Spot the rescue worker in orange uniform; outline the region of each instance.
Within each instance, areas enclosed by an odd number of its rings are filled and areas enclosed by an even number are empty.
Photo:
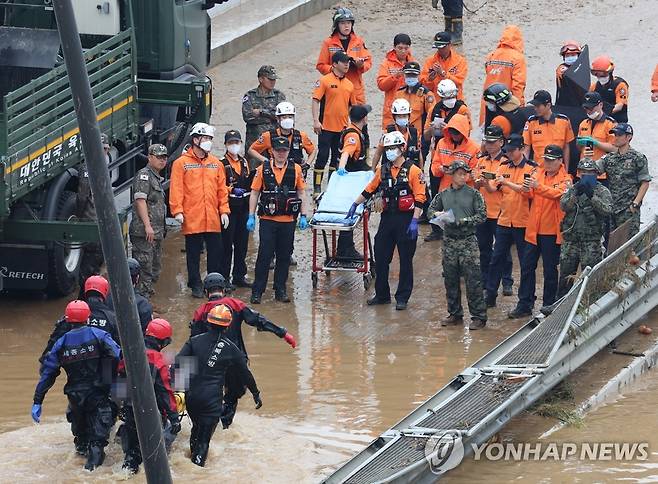
[[[549,145],[556,145],[561,147],[563,151],[563,161],[567,170],[569,169],[570,145],[575,139],[570,120],[567,116],[559,113],[554,113],[552,109],[552,99],[550,93],[544,90],[535,91],[533,98],[529,103],[534,107],[535,114],[529,117],[524,128],[523,135],[525,146],[524,153],[527,158],[535,160],[536,158],[543,157],[545,147]],[[543,162],[539,162],[540,167]]]
[[[352,11],[348,8],[340,7],[335,11],[333,18],[332,35],[324,40],[316,64],[316,69],[323,75],[331,73],[333,62],[332,56],[337,52],[345,52],[349,58],[349,70],[345,76],[354,84],[355,104],[365,104],[366,100],[362,77],[372,66],[372,57],[361,37],[354,33],[355,18]]]
[[[420,135],[414,126],[410,124],[411,108],[407,100],[400,97],[394,101],[391,107],[391,111],[393,115],[394,122],[386,126],[386,134],[397,130],[405,136],[406,146],[405,157],[411,161],[422,169],[424,165],[421,150],[421,146]],[[375,151],[373,157],[373,168],[376,169],[383,160],[384,151],[383,140],[383,135]]]
[[[521,103],[517,97],[511,94],[510,90],[502,83],[494,83],[486,88],[483,93],[483,99],[485,106],[484,127],[494,124],[500,126],[503,130],[504,135],[507,139],[512,134],[522,134],[523,130],[528,119],[534,112],[533,106],[521,106]]]
[[[560,257],[560,245],[562,241],[560,226],[565,213],[560,209],[560,200],[571,184],[572,180],[566,169],[563,160],[563,148],[554,144],[549,144],[544,151],[544,166],[538,169],[533,177],[527,179],[523,186],[525,191],[534,193],[525,232],[526,250],[524,258],[521,264],[521,281],[518,294],[519,300],[515,309],[508,314],[511,319],[531,316],[535,301],[536,269],[540,255],[543,263],[543,308],[550,306],[555,302],[558,288],[558,268]]]
[[[256,222],[255,217],[257,209],[260,220],[259,227],[259,244],[250,303],[259,305],[268,280],[270,261],[275,257],[274,281],[275,297],[277,301],[287,303],[291,301],[288,295],[286,286],[293,247],[296,220],[299,216],[299,226],[302,231],[308,227],[306,212],[305,187],[301,168],[298,164],[289,162],[288,157],[290,148],[289,139],[282,137],[272,139],[273,160],[258,167],[252,183],[247,224],[247,230],[254,231]]]
[[[409,103],[411,110],[409,124],[415,127],[418,132],[422,132],[423,126],[427,117],[432,110],[435,102],[435,96],[427,87],[421,84],[419,76],[420,74],[420,64],[414,60],[406,63],[403,69],[405,80],[405,86],[399,89],[396,93],[394,99],[405,99]]]
[[[582,104],[584,92],[582,87],[579,86],[570,79],[563,75],[577,60],[582,51],[582,49],[578,42],[571,40],[567,40],[561,47],[560,52],[563,62],[556,68],[556,88],[555,105],[560,106],[565,106],[578,107]]]
[[[629,87],[627,82],[622,78],[614,75],[614,64],[609,56],[599,56],[592,61],[591,68],[591,74],[598,80],[590,85],[590,90],[598,93],[602,98],[604,105],[604,112],[613,118],[618,122],[628,122],[628,107]]]
[[[398,90],[405,87],[405,76],[403,70],[404,65],[408,62],[413,61],[413,57],[410,49],[411,40],[408,34],[400,33],[395,36],[393,42],[393,49],[387,53],[379,68],[376,80],[378,89],[384,92],[384,101],[382,115],[382,128],[385,130],[387,126],[393,123],[393,119],[390,109],[393,101]]]
[[[312,97],[313,130],[318,136],[318,154],[315,161],[313,186],[314,196],[320,195],[324,172],[331,150],[331,159],[329,169],[330,174],[336,169],[340,152],[340,134],[347,125],[348,121],[349,106],[357,104],[354,93],[354,84],[345,76],[348,72],[350,63],[349,57],[341,50],[332,55],[332,68],[330,72],[322,77],[316,83]]]
[[[526,252],[525,231],[529,215],[532,192],[524,189],[524,180],[532,177],[536,170],[536,163],[526,158],[523,153],[524,142],[521,136],[513,133],[509,139],[505,148],[509,160],[501,164],[496,174],[496,180],[489,180],[485,188],[492,193],[498,190],[502,191],[502,197],[495,238],[495,242],[486,285],[486,302],[488,307],[495,307],[498,290],[511,245],[515,243],[519,261],[523,261]]]
[[[658,102],[658,66],[657,64],[653,74],[651,82],[651,101],[654,102]]]
[[[614,142],[614,134],[609,133],[617,123],[612,117],[606,115],[604,111],[604,103],[599,93],[595,92],[587,92],[582,105],[588,118],[582,121],[579,126],[577,142],[580,148],[581,154],[581,159],[586,157],[596,161],[607,153],[615,151]],[[599,174],[599,180],[606,178],[604,174]]]
[[[438,187],[433,187],[433,193],[439,193],[451,185],[451,175],[446,172],[447,168],[456,160],[464,161],[471,169],[475,168],[480,150],[480,145],[470,138],[470,124],[468,120],[465,116],[459,114],[455,114],[446,125],[443,131],[444,135],[437,144],[433,154],[431,166],[431,173],[434,178],[438,180]],[[473,180],[469,177],[468,184],[473,186]]]
[[[502,129],[496,125],[491,125],[484,129],[483,144],[485,153],[478,157],[475,173],[475,187],[479,189],[484,199],[486,207],[486,220],[476,227],[476,236],[480,253],[480,262],[482,287],[485,287],[493,250],[493,246],[503,193],[499,190],[491,192],[486,189],[489,180],[494,179],[502,163],[509,161],[503,151],[505,140]],[[513,296],[512,260],[510,251],[508,251],[503,270],[502,279],[504,296]]]
[[[463,85],[467,76],[468,70],[468,66],[466,58],[453,49],[451,43],[451,36],[449,32],[439,32],[434,36],[433,47],[437,49],[436,53],[426,59],[420,74],[420,80],[422,84],[436,94],[439,82],[445,79],[453,81],[457,87],[458,91],[457,99],[464,100]]]
[[[367,301],[368,305],[390,304],[391,298],[388,278],[390,266],[396,247],[399,255],[400,265],[398,287],[395,294],[396,310],[405,310],[413,288],[413,257],[415,253],[418,233],[418,220],[422,213],[426,198],[425,182],[422,171],[403,155],[405,148],[405,137],[398,131],[385,134],[383,142],[387,160],[375,172],[375,176],[353,203],[347,215],[349,219],[355,214],[357,207],[378,192],[382,194],[384,205],[378,230],[374,242],[376,272],[375,287],[375,295]]]
[[[192,290],[193,298],[204,298],[199,268],[201,252],[205,243],[207,254],[207,272],[219,272],[221,268],[221,256],[222,252],[221,229],[228,228],[230,211],[228,199],[228,192],[223,164],[211,153],[214,128],[204,123],[196,123],[191,130],[191,146],[173,163],[170,180],[169,195],[170,210],[176,220],[182,224],[182,232],[185,236],[185,242],[188,276],[188,285]]]
[[[525,103],[526,71],[526,61],[524,53],[524,43],[521,31],[517,25],[509,25],[504,29],[499,41],[497,48],[488,55],[485,61],[485,74],[484,89],[495,83],[503,83],[519,101],[522,107]],[[480,112],[480,125],[484,125],[485,106],[483,101]]]
[[[458,98],[458,90],[454,82],[448,79],[444,79],[437,85],[437,99],[432,110],[425,123],[423,137],[428,142],[433,138],[437,141],[443,137],[443,130],[454,114],[460,114],[467,117],[471,126],[471,115],[470,110],[464,101]]]

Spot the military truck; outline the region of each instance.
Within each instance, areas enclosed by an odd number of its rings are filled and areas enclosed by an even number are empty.
[[[76,287],[81,258],[86,243],[99,240],[95,223],[76,221],[76,194],[83,154],[70,88],[51,0],[0,0],[0,202],[0,290],[22,290],[43,291],[54,296],[68,295]],[[209,63],[211,30],[207,9],[227,0],[72,0],[83,48],[100,130],[109,137],[110,149],[106,158],[116,196],[117,214],[125,220],[126,209],[130,204],[130,189],[133,175],[146,164],[146,149],[152,143],[166,143],[172,158],[179,154],[191,123],[210,120],[212,87],[205,71]]]

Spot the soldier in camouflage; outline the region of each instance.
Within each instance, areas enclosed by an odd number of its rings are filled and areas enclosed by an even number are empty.
[[[607,154],[598,161],[599,169],[606,173],[612,198],[613,212],[611,216],[611,230],[615,229],[630,219],[629,238],[638,233],[640,225],[640,208],[643,199],[648,189],[651,178],[648,169],[648,161],[645,155],[629,146],[634,133],[631,125],[627,123],[619,123],[609,132],[615,135],[613,144],[617,150]]]
[[[276,81],[278,78],[274,67],[269,65],[262,65],[258,71],[259,86],[248,91],[244,96],[242,100],[242,115],[246,124],[245,145],[248,148],[259,138],[262,133],[277,128],[276,106],[281,102],[286,100],[285,95],[279,90],[274,88]],[[250,158],[250,169],[254,170],[260,163],[256,158]]]
[[[97,216],[89,179],[89,175],[86,163],[84,161],[80,166],[78,187],[76,203],[76,215],[80,221],[97,221]],[[91,276],[100,274],[100,269],[104,262],[104,257],[100,243],[92,242],[88,242],[83,247],[79,273],[79,292],[78,299],[82,299],[84,294],[84,284],[87,278]],[[101,140],[106,158],[109,162],[110,150],[109,138],[105,133],[101,133]]]
[[[565,213],[561,226],[563,240],[561,245],[560,262],[560,271],[558,287],[558,298],[566,294],[572,285],[579,266],[583,268],[587,266],[592,267],[602,260],[603,253],[602,244],[606,223],[608,218],[612,212],[612,197],[608,188],[598,182],[596,178],[599,173],[596,163],[591,158],[582,158],[578,165],[579,181],[570,187],[560,200],[560,207]]]
[[[486,325],[487,311],[484,298],[481,278],[478,246],[475,227],[486,220],[486,210],[484,200],[480,192],[465,184],[472,170],[464,161],[453,161],[448,172],[453,177],[451,186],[434,197],[428,209],[428,218],[433,218],[451,209],[454,215],[454,222],[446,224],[444,231],[443,256],[442,261],[449,316],[441,324],[445,326],[462,324],[463,310],[461,302],[460,277],[464,277],[467,295],[467,300],[472,321],[468,328],[474,330],[482,328]]]
[[[165,193],[162,184],[164,178],[159,174],[166,166],[168,154],[166,146],[159,144],[152,144],[148,150],[148,164],[136,174],[133,183],[133,205],[134,211],[129,230],[133,257],[138,261],[141,268],[140,276],[136,286],[136,291],[149,298],[154,292],[153,286],[157,281],[161,271],[162,243],[166,233],[165,219],[166,215]]]

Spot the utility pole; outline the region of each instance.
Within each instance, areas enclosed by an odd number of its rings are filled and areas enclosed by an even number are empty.
[[[123,356],[126,366],[132,404],[146,476],[148,483],[167,484],[172,482],[163,436],[161,420],[156,401],[143,338],[142,330],[140,325],[119,222],[115,209],[113,192],[102,146],[97,118],[77,26],[71,0],[52,0],[69,79],[73,102],[79,126],[85,160],[88,168],[90,183],[96,209],[101,243],[107,267],[117,318]]]

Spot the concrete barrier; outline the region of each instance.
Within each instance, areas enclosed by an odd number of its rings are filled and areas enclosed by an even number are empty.
[[[283,8],[277,12],[270,15],[266,18],[253,22],[246,28],[233,29],[234,35],[221,35],[218,44],[212,44],[210,65],[215,66],[262,42],[329,7],[334,4],[337,0],[300,0],[296,2],[287,2],[293,4],[288,8]],[[248,8],[246,1],[243,4],[213,18],[213,34],[216,30],[232,24],[223,21],[222,17],[235,14],[236,10]]]

